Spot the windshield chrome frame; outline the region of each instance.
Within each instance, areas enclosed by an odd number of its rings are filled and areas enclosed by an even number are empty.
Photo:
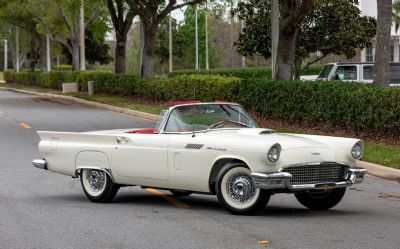
[[[243,107],[243,106],[237,103],[223,102],[217,103],[219,102],[207,102],[203,103],[194,103],[182,104],[170,107],[166,112],[164,115],[163,121],[161,122],[159,132],[161,134],[187,134],[200,133],[204,133],[208,131],[206,130],[190,131],[189,133],[188,131],[182,132],[166,132],[165,129],[171,114],[173,110],[179,107],[186,106],[192,106],[213,105],[225,105],[238,106],[242,108],[250,119],[252,121],[253,121],[256,126],[258,126],[256,122],[253,119],[246,111]],[[219,130],[233,130],[242,129],[240,128],[221,128],[219,129],[213,129],[210,131]]]

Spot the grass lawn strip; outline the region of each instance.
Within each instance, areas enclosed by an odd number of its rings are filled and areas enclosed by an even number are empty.
[[[148,113],[155,114],[159,114],[160,111],[168,107],[168,103],[163,103],[157,104],[149,102],[143,103],[138,103],[143,101],[131,97],[111,96],[97,95],[89,96],[84,93],[64,94],[60,91],[30,86],[11,84],[2,84],[1,86],[31,91],[64,95],[77,97],[80,98],[101,103]],[[400,147],[398,146],[389,145],[378,143],[374,141],[365,140],[365,149],[363,157],[363,160],[374,163],[398,169],[400,169]],[[285,128],[278,128],[276,132],[287,133],[304,133],[313,134],[313,131],[308,132]]]

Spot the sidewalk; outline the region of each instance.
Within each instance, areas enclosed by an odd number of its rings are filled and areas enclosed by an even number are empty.
[[[124,114],[156,122],[158,118],[158,115],[137,111],[125,108],[118,107],[114,106],[86,100],[80,98],[69,96],[61,95],[46,93],[35,92],[5,87],[0,86],[0,89],[8,90],[18,92],[36,95],[39,96],[51,98],[65,99],[69,100],[86,105],[104,109],[106,110]],[[358,161],[357,166],[366,168],[369,174],[389,180],[396,181],[400,183],[400,170],[376,164],[364,161]]]

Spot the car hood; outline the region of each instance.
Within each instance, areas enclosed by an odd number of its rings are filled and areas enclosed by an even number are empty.
[[[283,150],[289,149],[300,148],[329,148],[326,144],[321,141],[314,139],[302,137],[302,135],[298,134],[289,134],[281,133],[279,134],[274,131],[270,129],[256,128],[248,128],[244,129],[226,131],[221,130],[219,131],[214,131],[209,133],[217,136],[228,137],[232,137],[230,138],[245,140],[250,143],[253,141],[279,143]]]

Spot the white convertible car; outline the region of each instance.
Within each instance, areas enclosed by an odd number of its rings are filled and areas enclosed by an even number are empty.
[[[38,131],[40,137],[39,150],[45,158],[32,161],[35,167],[52,171],[74,177],[80,176],[81,183],[86,196],[93,202],[111,202],[120,187],[129,186],[149,187],[168,190],[176,196],[184,196],[193,193],[215,194],[223,207],[233,214],[254,214],[263,210],[272,194],[281,193],[294,193],[298,201],[306,207],[312,209],[330,209],[341,201],[347,187],[363,181],[366,169],[355,167],[357,160],[361,158],[363,151],[363,142],[357,139],[323,136],[292,134],[278,134],[272,129],[259,128],[240,104],[225,102],[202,103],[198,102],[174,102],[169,109],[162,112],[155,128],[98,131],[78,133]]]

